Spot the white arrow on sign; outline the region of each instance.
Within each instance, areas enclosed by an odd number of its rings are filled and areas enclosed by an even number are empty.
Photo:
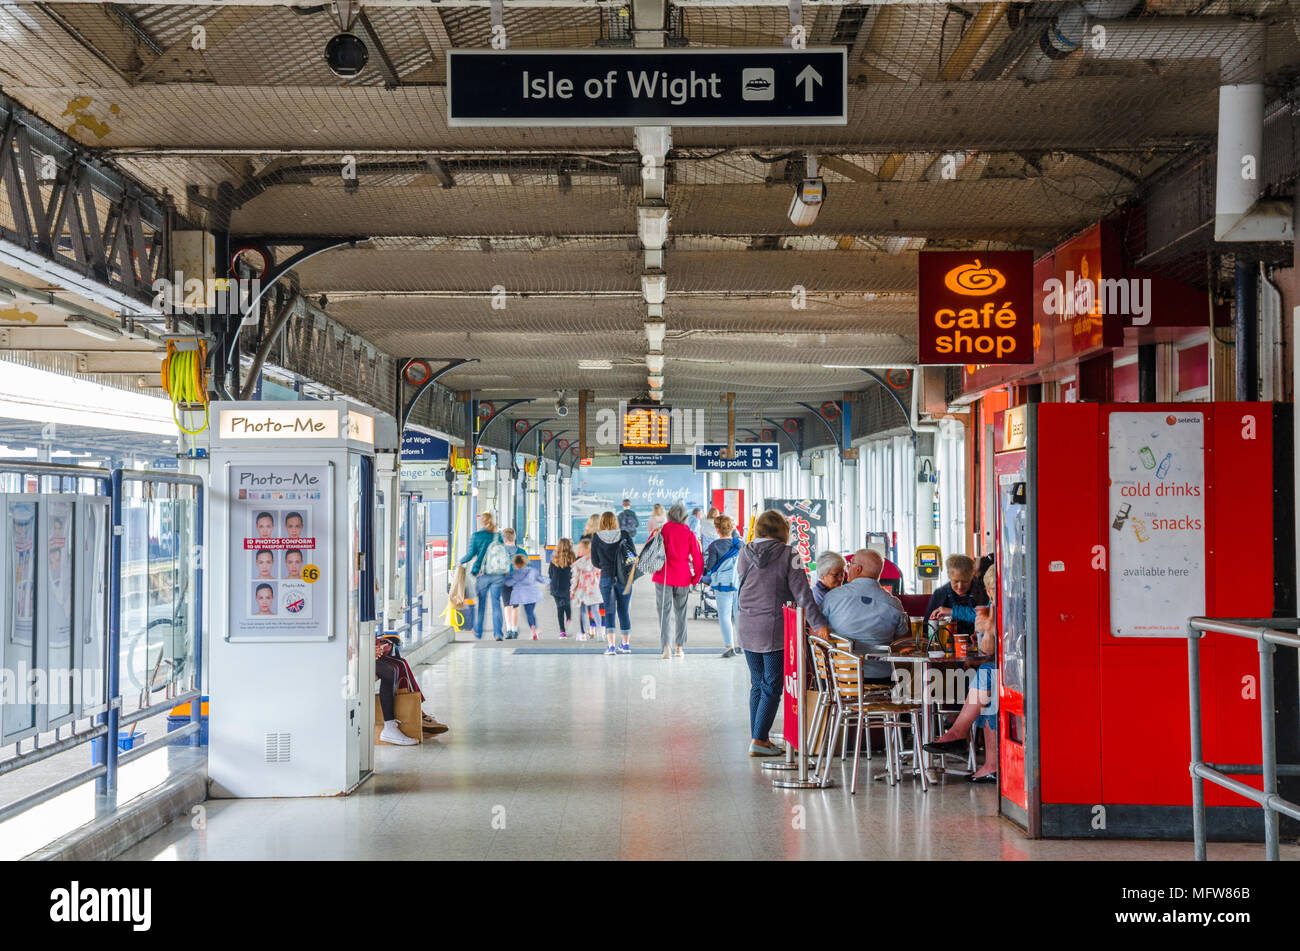
[[[813,99],[813,92],[814,84],[821,85],[823,81],[822,77],[811,65],[807,65],[798,75],[795,79],[795,86],[803,84],[804,88],[805,101],[810,103]]]

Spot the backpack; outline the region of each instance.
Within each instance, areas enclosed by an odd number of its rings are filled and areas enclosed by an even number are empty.
[[[511,555],[502,540],[499,534],[494,542],[490,544],[484,556],[480,573],[490,575],[506,575],[511,569]]]
[[[737,569],[740,546],[734,543],[732,547],[714,567],[709,577],[709,585],[716,590],[723,591],[733,591],[737,589]]]
[[[625,532],[620,538],[617,548],[616,558],[617,562],[617,572],[616,576],[617,584],[621,586],[626,584],[637,561],[637,552],[629,534]]]

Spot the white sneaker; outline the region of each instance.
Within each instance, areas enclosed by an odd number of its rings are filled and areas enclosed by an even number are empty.
[[[662,659],[670,659],[672,655],[670,647],[666,646],[663,649],[661,656]]]
[[[380,735],[381,742],[393,745],[418,745],[419,741],[404,734],[400,731],[399,721],[395,720],[386,721]]]

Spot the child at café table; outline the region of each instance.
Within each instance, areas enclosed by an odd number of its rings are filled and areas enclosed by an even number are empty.
[[[964,753],[967,743],[967,737],[972,726],[984,729],[985,759],[983,764],[967,781],[979,783],[991,783],[996,781],[998,763],[996,709],[997,665],[995,660],[988,660],[978,667],[961,711],[951,728],[932,742],[924,744],[924,748],[931,753]],[[979,650],[981,654],[996,658],[997,646],[996,624],[990,605],[977,611],[974,627],[979,636]],[[986,590],[995,591],[995,569],[990,568],[984,578]]]

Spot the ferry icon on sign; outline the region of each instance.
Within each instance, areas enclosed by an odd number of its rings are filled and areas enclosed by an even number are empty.
[[[774,68],[748,68],[742,70],[742,98],[746,101],[772,101],[775,95]]]

